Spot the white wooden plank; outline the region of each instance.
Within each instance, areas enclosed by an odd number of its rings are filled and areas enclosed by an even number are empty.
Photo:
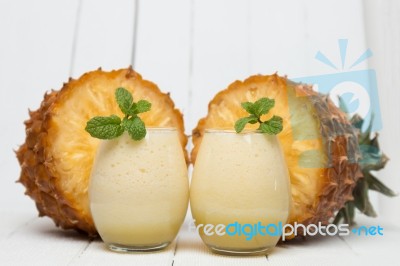
[[[253,0],[251,4],[250,32],[251,44],[251,72],[256,73],[271,73],[277,71],[282,75],[286,74],[290,77],[297,77],[333,73],[331,68],[314,59],[316,53],[320,50],[325,54],[337,65],[341,67],[340,57],[337,39],[348,39],[346,63],[345,67],[349,67],[366,48],[362,5],[362,1],[349,1],[343,0],[333,1],[303,0],[299,1],[293,0],[273,1]],[[365,62],[358,67],[364,68],[368,65]]]
[[[357,224],[354,228],[359,228],[364,225],[367,228],[380,226],[382,229],[381,231],[383,235],[366,235],[365,229],[360,229],[360,235],[352,234],[348,236],[342,237],[342,239],[358,256],[358,257],[363,259],[371,265],[377,265],[377,263],[384,265],[395,265],[398,258],[398,253],[399,247],[398,240],[400,237],[400,227],[395,223],[389,221],[383,218],[375,219],[360,215],[357,218]]]
[[[0,105],[2,130],[0,134],[0,163],[1,173],[0,186],[2,190],[0,194],[0,207],[14,209],[35,209],[34,204],[28,197],[24,196],[24,190],[22,186],[13,182],[19,178],[19,167],[13,151],[18,145],[23,143],[25,136],[25,128],[22,122],[28,118],[28,108],[34,110],[38,108],[45,92],[51,89],[59,89],[64,81],[68,81],[75,21],[78,4],[77,0],[52,1],[48,0],[29,1],[21,0],[6,0],[0,2]]]
[[[35,219],[31,222],[21,227],[6,238],[0,240],[0,252],[1,264],[8,265],[67,265],[85,249],[89,242],[86,236],[80,235],[73,231],[63,231],[55,227],[53,222],[47,218]]]
[[[219,91],[227,87],[229,84],[238,79],[242,79],[249,75],[250,71],[248,27],[249,23],[249,7],[247,1],[236,0],[227,2],[221,1],[202,0],[200,1],[194,1],[193,52],[193,72],[191,82],[193,90],[191,96],[190,102],[191,112],[188,127],[192,129],[196,126],[198,120],[206,115],[208,103],[214,96]]]
[[[31,210],[22,211],[8,210],[0,210],[0,241],[11,236],[12,235],[22,227],[23,227],[34,221],[36,219],[38,219],[38,215],[36,211],[32,208]]]
[[[168,266],[172,265],[175,250],[176,240],[169,246],[166,249],[156,252],[123,254],[114,252],[107,249],[102,241],[99,239],[93,242],[86,248],[72,261],[70,265],[129,265],[146,266],[157,265],[161,266],[163,265]]]
[[[191,1],[183,0],[174,0],[170,1],[157,0],[140,1],[138,18],[136,47],[134,67],[146,79],[150,80],[156,83],[162,91],[171,93],[171,97],[179,109],[185,113],[185,122],[188,123],[189,101],[190,55],[191,6]],[[186,128],[187,132],[191,131]]]
[[[189,226],[186,221],[179,236],[177,247],[174,242],[169,248],[159,252],[130,254],[125,255],[107,251],[100,239],[90,243],[86,237],[71,231],[63,231],[54,227],[53,222],[46,218],[34,218],[14,213],[12,218],[6,223],[2,220],[0,226],[10,226],[12,221],[16,224],[25,221],[14,232],[8,233],[6,237],[0,240],[0,261],[9,265],[17,264],[42,265],[167,265],[180,265],[327,265],[375,265],[379,263],[386,265],[394,265],[396,252],[398,248],[397,241],[400,236],[400,231],[399,227],[381,219],[359,219],[359,225],[381,225],[384,229],[384,236],[367,237],[350,235],[340,239],[336,237],[317,237],[304,240],[295,240],[278,246],[268,257],[268,262],[265,256],[247,257],[233,257],[216,255],[210,252],[202,242],[198,235],[188,230]],[[11,213],[1,212],[2,218]]]
[[[345,262],[355,262],[359,260],[358,256],[341,240],[337,237],[331,237],[317,236],[304,239],[296,239],[279,245],[268,257],[269,262],[273,265],[349,265],[350,263]],[[340,257],[336,255],[340,253]]]
[[[105,0],[101,1],[91,0],[82,0],[82,4],[79,17],[77,38],[75,43],[73,63],[71,72],[73,77],[77,77],[84,73],[101,67],[106,70],[116,69],[128,67],[132,62],[132,56],[134,28],[135,0]]]
[[[382,150],[387,154],[390,159],[385,169],[378,172],[378,175],[384,183],[396,191],[400,193],[400,181],[398,174],[400,171],[400,154],[399,145],[395,144],[400,133],[400,124],[398,123],[400,114],[400,105],[397,103],[400,98],[400,77],[398,74],[400,67],[400,18],[398,15],[400,11],[400,2],[395,0],[387,1],[371,1],[365,1],[365,21],[367,30],[367,41],[374,54],[370,61],[370,67],[376,70],[377,76],[383,127],[382,131],[379,137]],[[389,220],[400,224],[400,197],[392,198],[388,198],[384,196],[380,196],[379,201],[379,209],[380,213]]]
[[[250,23],[249,27],[250,45],[250,68],[252,74],[271,74],[277,71],[281,75],[297,73],[305,68],[307,60],[312,60],[313,56],[309,50],[306,32],[307,26],[307,20],[305,10],[304,1],[294,1],[290,0],[276,1],[255,0],[250,2],[250,10],[251,16],[249,17]]]

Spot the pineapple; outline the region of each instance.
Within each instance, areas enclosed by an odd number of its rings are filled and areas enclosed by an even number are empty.
[[[88,193],[88,183],[93,161],[99,140],[90,136],[85,130],[86,122],[94,116],[107,116],[111,114],[123,116],[114,98],[115,88],[123,87],[132,92],[134,99],[145,99],[152,103],[151,111],[142,114],[141,117],[147,126],[170,127],[176,127],[180,135],[180,142],[187,160],[188,156],[185,147],[188,139],[184,134],[184,130],[182,114],[176,109],[169,95],[161,93],[157,86],[149,81],[143,80],[141,76],[130,68],[109,72],[105,72],[100,69],[83,75],[77,80],[70,79],[59,91],[52,91],[44,96],[44,99],[39,109],[30,113],[30,119],[25,122],[26,128],[26,142],[17,150],[17,155],[21,168],[20,182],[26,187],[26,194],[35,200],[39,215],[51,217],[57,225],[65,229],[75,229],[93,236],[97,233],[89,210]]]
[[[289,223],[316,224],[320,222],[328,224],[337,211],[341,209],[347,201],[353,200],[352,192],[357,182],[363,177],[359,163],[360,153],[357,136],[345,113],[339,110],[327,97],[313,91],[310,86],[294,83],[275,74],[268,76],[257,75],[249,78],[242,82],[237,80],[226,89],[218,93],[209,104],[207,116],[199,121],[197,126],[193,131],[193,149],[191,153],[191,160],[194,164],[205,128],[226,128],[233,129],[236,120],[247,115],[245,111],[240,104],[247,101],[253,102],[263,97],[275,99],[275,106],[269,114],[265,116],[263,120],[269,119],[273,114],[283,117],[283,131],[278,135],[289,170],[291,184],[292,202],[289,219]],[[258,125],[248,125],[249,129],[255,129]]]

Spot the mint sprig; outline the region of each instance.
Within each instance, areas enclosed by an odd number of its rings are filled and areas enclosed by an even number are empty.
[[[146,129],[144,123],[138,115],[138,114],[150,111],[151,107],[151,103],[145,100],[139,100],[136,104],[133,100],[132,94],[124,88],[118,88],[115,92],[115,96],[117,103],[121,110],[125,115],[122,119],[116,115],[112,115],[107,117],[99,116],[94,117],[88,121],[85,130],[93,137],[101,139],[111,139],[116,138],[122,135],[124,131],[127,131],[131,138],[138,141],[142,139],[146,136]]]
[[[263,133],[266,133],[271,135],[275,135],[281,132],[283,128],[283,119],[279,116],[274,115],[273,117],[266,121],[261,121],[261,116],[267,114],[275,105],[275,100],[267,98],[262,98],[253,103],[251,102],[245,102],[241,103],[242,108],[246,110],[250,115],[246,117],[240,119],[236,121],[235,126],[235,131],[238,133],[242,132],[245,127],[247,123],[254,124],[258,123],[260,124],[258,129]]]

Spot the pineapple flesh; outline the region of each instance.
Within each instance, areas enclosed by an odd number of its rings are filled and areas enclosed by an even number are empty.
[[[145,99],[152,103],[151,111],[140,114],[147,127],[174,127],[178,130],[183,151],[188,162],[187,152],[185,148],[187,141],[184,131],[182,114],[177,110],[168,94],[161,93],[157,86],[149,81],[143,80],[141,76],[130,68],[109,72],[105,72],[100,69],[83,75],[77,80],[70,79],[60,91],[53,91],[45,95],[44,99],[39,109],[30,113],[30,118],[26,123],[26,142],[17,150],[17,155],[21,168],[20,182],[26,187],[26,194],[35,200],[40,216],[50,216],[57,225],[65,229],[75,229],[93,236],[97,233],[89,210],[88,193],[89,178],[96,150],[100,140],[92,137],[85,131],[86,121],[95,116],[107,116],[111,114],[123,116],[114,98],[115,88],[123,87],[130,91],[135,99]]]
[[[249,78],[242,82],[237,80],[226,89],[218,93],[209,104],[207,116],[199,121],[197,126],[193,131],[193,141],[194,147],[191,154],[191,160],[194,164],[205,128],[232,129],[236,120],[247,115],[240,104],[247,101],[253,102],[263,97],[275,99],[275,106],[270,113],[265,116],[263,120],[277,114],[283,118],[283,131],[278,135],[289,170],[291,185],[292,200],[289,223],[316,224],[320,222],[328,224],[337,211],[344,206],[345,202],[352,200],[352,192],[356,182],[363,176],[357,162],[360,156],[356,134],[347,119],[345,114],[336,107],[328,98],[315,92],[308,86],[294,83],[275,74],[268,76],[257,75]],[[248,125],[249,129],[256,129],[257,125]]]

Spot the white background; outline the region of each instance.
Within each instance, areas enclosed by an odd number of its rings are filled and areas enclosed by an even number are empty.
[[[59,89],[69,76],[77,78],[85,72],[101,67],[106,70],[126,67],[131,64],[143,77],[157,83],[162,90],[170,93],[176,104],[184,113],[187,134],[206,113],[208,103],[216,93],[237,79],[243,79],[252,74],[270,74],[275,72],[292,77],[322,74],[338,73],[314,59],[316,52],[320,50],[336,64],[341,65],[337,43],[338,39],[349,39],[347,62],[353,61],[369,47],[373,52],[373,57],[356,69],[376,69],[383,124],[383,129],[380,133],[381,147],[391,159],[386,168],[378,174],[382,181],[395,190],[400,192],[400,145],[397,140],[400,136],[400,49],[400,1],[314,0],[289,1],[239,0],[70,0],[55,1],[49,0],[0,0],[0,106],[1,110],[0,151],[0,201],[1,219],[6,222],[1,232],[6,235],[27,219],[34,217],[36,211],[32,200],[25,196],[23,186],[15,183],[19,175],[19,167],[13,151],[24,142],[25,135],[23,121],[28,118],[28,109],[37,109],[45,92],[52,89]],[[391,199],[372,193],[372,199],[381,219],[396,224],[400,223],[400,197]]]

